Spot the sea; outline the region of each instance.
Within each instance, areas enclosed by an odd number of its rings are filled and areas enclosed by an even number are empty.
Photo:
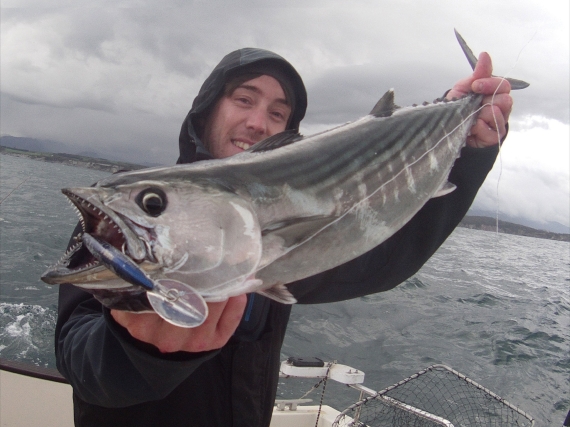
[[[294,306],[282,353],[282,360],[292,356],[315,357],[351,366],[365,372],[364,385],[375,390],[381,390],[433,364],[448,365],[534,417],[537,426],[557,426],[562,424],[570,406],[570,243],[458,228],[417,274],[391,291],[337,303]],[[44,284],[40,279],[41,274],[61,257],[78,218],[59,190],[64,187],[87,186],[108,175],[104,172],[0,154],[0,357],[46,367],[55,367],[53,336],[57,313],[57,287]],[[358,399],[358,392],[328,381],[323,403],[342,409]],[[314,380],[281,379],[278,394],[285,398],[300,397],[316,385]]]

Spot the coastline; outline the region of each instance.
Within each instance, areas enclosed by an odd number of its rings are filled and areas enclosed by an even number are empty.
[[[98,170],[113,173],[123,170],[136,170],[146,168],[146,166],[125,162],[118,162],[105,159],[88,157],[85,156],[60,153],[36,152],[13,148],[0,145],[0,154],[4,154],[16,157],[23,157],[38,161],[66,164],[66,165]]]
[[[499,233],[510,234],[537,238],[551,240],[570,242],[570,234],[556,233],[537,229],[505,221],[499,220],[497,222],[496,218],[480,216],[465,216],[458,226],[460,227],[484,231],[497,232],[497,227]]]

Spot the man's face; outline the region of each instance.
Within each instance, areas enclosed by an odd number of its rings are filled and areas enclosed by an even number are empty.
[[[240,153],[256,143],[268,137],[285,130],[291,113],[291,107],[287,102],[284,92],[279,82],[274,78],[267,75],[263,75],[245,82],[236,88],[230,95],[224,96],[218,101],[206,121],[202,138],[204,143],[214,158],[224,158]]]

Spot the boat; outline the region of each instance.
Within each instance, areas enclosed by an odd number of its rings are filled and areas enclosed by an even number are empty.
[[[284,379],[313,378],[319,381],[314,388],[328,381],[335,381],[360,392],[359,400],[342,411],[322,403],[322,395],[319,404],[315,404],[304,396],[298,399],[276,399],[271,427],[348,427],[413,426],[517,426],[534,427],[534,419],[529,415],[464,375],[445,365],[439,364],[430,366],[399,382],[380,391],[376,391],[363,385],[365,373],[358,369],[335,362],[326,362],[316,358],[291,357],[281,363],[280,376]],[[54,369],[0,358],[0,427],[73,427],[72,389],[68,382]]]

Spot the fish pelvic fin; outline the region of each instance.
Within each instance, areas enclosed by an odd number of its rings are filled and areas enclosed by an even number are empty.
[[[435,198],[443,196],[448,194],[452,192],[457,188],[455,184],[448,182],[450,181],[446,181],[436,192],[431,198]]]
[[[463,38],[455,28],[454,30],[455,34],[460,46],[473,70],[474,70],[476,65],[478,61],[476,57]],[[524,81],[512,78],[505,78],[510,84],[512,90],[524,89],[530,85],[530,84]]]
[[[256,292],[268,298],[281,303],[286,304],[293,304],[297,302],[296,298],[293,295],[288,289],[285,284],[277,284],[273,286]]]

